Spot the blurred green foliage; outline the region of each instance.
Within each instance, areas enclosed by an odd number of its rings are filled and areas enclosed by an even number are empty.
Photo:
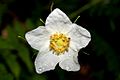
[[[117,36],[118,32],[119,23],[120,17],[120,4],[119,6],[120,0],[64,0],[45,1],[33,0],[0,0],[0,80],[52,80],[72,80],[76,79],[81,80],[120,80],[120,69],[119,71],[120,66],[119,62],[120,60],[120,56],[118,52],[118,48],[116,47],[117,41],[115,35]],[[37,26],[44,25],[39,19],[42,18],[44,22],[46,18],[50,12],[50,6],[53,1],[54,3],[53,9],[57,7],[64,11],[71,19],[73,22],[79,15],[81,16],[76,23],[86,28],[90,31],[92,36],[92,40],[88,46],[81,52],[79,61],[81,65],[81,70],[77,72],[67,72],[63,70],[61,70],[57,65],[57,68],[53,71],[49,71],[39,75],[35,72],[34,65],[34,58],[36,57],[37,51],[32,49],[28,44],[25,39],[24,36],[26,32],[36,28]],[[84,51],[91,55],[88,55],[84,54]],[[89,68],[85,66],[88,64]]]

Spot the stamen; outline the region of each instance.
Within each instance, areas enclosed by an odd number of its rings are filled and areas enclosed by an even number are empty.
[[[56,33],[50,36],[50,45],[49,46],[50,50],[52,50],[54,54],[58,55],[63,54],[66,52],[64,51],[68,51],[70,40],[71,39],[64,34],[60,33]]]

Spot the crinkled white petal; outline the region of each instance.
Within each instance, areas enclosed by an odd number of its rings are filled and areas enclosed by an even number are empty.
[[[67,52],[66,50],[65,53],[58,56],[60,58],[60,62],[61,61],[67,58],[72,57],[76,54],[78,54],[78,53],[69,48]]]
[[[70,26],[72,23],[64,12],[63,12],[59,9],[57,8],[53,10],[47,18],[46,21],[45,26],[48,31],[53,32],[64,32],[65,33],[71,30],[71,27]]]
[[[44,50],[48,49],[49,45],[49,35],[50,35],[48,31],[46,30],[44,26],[39,26],[39,27],[33,30],[26,33],[25,36],[26,39],[31,46],[32,47],[35,49],[40,50]]]
[[[75,61],[71,58],[67,58],[69,59],[66,59],[63,61],[59,63],[59,66],[63,69],[69,71],[76,71],[80,70],[80,66],[77,62],[76,64]]]
[[[83,28],[80,26],[76,24],[72,24],[72,30],[68,33],[71,39],[70,43],[70,47],[76,51],[77,51],[82,48],[87,46],[91,39],[91,36],[89,32],[84,28]]]
[[[78,52],[72,51],[74,50],[69,50],[69,52],[64,54],[60,57],[61,62],[59,64],[60,67],[65,70],[70,71],[76,71],[80,70],[80,64],[79,66],[77,55],[78,57]]]
[[[55,67],[59,61],[59,58],[55,55],[51,53],[53,52],[48,52],[44,54],[38,53],[38,54],[35,60],[35,64],[36,72],[40,74],[46,71],[52,70],[56,68]]]
[[[75,51],[79,51],[80,47],[81,48],[79,44],[73,41],[70,41],[70,48]]]

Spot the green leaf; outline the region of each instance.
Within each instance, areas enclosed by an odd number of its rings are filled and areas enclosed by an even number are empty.
[[[31,77],[32,78],[28,80],[47,80],[47,76],[43,75],[35,75]]]
[[[0,75],[2,75],[3,73],[3,75],[7,73],[7,72],[6,68],[4,64],[0,63]]]
[[[14,79],[13,75],[8,73],[9,74],[6,74],[2,76],[0,76],[0,80],[14,80]]]
[[[13,27],[9,26],[7,26],[8,36],[7,41],[12,45],[16,48],[20,47],[19,46],[18,38],[17,34],[14,30]],[[15,45],[13,45],[13,44],[14,44]]]
[[[5,51],[4,52],[2,55],[5,60],[6,64],[7,64],[11,71],[14,75],[17,79],[20,75],[20,73],[21,69],[19,64],[17,60],[17,56],[13,54],[9,53],[11,52],[7,50]]]
[[[18,37],[16,31],[13,29],[15,28],[13,28],[9,26],[8,25],[7,29],[9,36],[8,34],[8,39],[7,39],[9,43],[14,46],[14,48],[18,51],[18,55],[20,58],[26,65],[29,71],[32,71],[32,67],[33,67],[31,62],[30,55],[28,50],[25,46],[25,45],[21,43],[18,39]],[[19,22],[16,22],[17,27],[21,27],[20,26]],[[22,34],[25,32],[21,32],[21,30],[19,30]],[[18,30],[17,28],[16,30]],[[18,26],[18,24],[19,24],[19,25]],[[14,44],[15,45],[13,45],[13,44]]]
[[[25,32],[25,26],[23,24],[16,20],[15,22],[14,20],[14,27],[15,31],[18,36],[21,35],[19,36],[24,36]]]
[[[13,45],[12,45],[4,39],[3,40],[0,36],[0,49],[14,49]]]
[[[19,45],[18,52],[18,54],[21,59],[26,65],[28,69],[28,70],[32,72],[33,68],[33,66],[30,58],[30,54],[27,48],[23,45]]]
[[[9,73],[8,72],[6,69],[5,65],[1,63],[0,64],[0,80],[13,80],[13,75],[12,75]]]

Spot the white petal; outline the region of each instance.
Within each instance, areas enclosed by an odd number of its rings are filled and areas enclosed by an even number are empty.
[[[63,69],[68,71],[77,71],[80,70],[80,66],[78,62],[78,58],[77,57],[78,56],[78,53],[77,52],[71,51],[68,52],[68,55],[70,55],[70,56],[68,56],[64,54],[64,56],[62,56],[62,58],[61,58],[61,62],[59,63],[59,65]],[[67,54],[67,53],[66,53]],[[71,55],[70,54],[71,54]],[[62,59],[63,59],[63,60]]]
[[[60,59],[60,61],[62,61],[67,58],[72,57],[76,54],[78,54],[78,53],[69,48],[67,53],[67,50],[65,53],[58,56]]]
[[[46,47],[46,50],[49,46],[49,34],[45,28],[44,26],[41,26],[33,30],[26,33],[25,36],[26,39],[31,46],[32,47],[35,49],[40,50],[41,50],[41,47],[43,51],[43,47],[45,49]]]
[[[79,51],[79,48],[82,48],[78,46],[80,45],[79,44],[73,41],[70,41],[70,48],[75,51]]]
[[[67,59],[61,62],[60,62],[59,66],[63,69],[69,71],[79,71],[80,69],[80,65],[79,64],[74,62],[72,58],[71,59]]]
[[[48,31],[53,32],[66,32],[67,30],[67,32],[72,28],[70,26],[72,23],[64,12],[63,12],[59,9],[57,8],[53,10],[47,18],[46,21],[45,25]]]
[[[38,54],[35,60],[35,64],[36,72],[40,74],[46,71],[52,70],[56,68],[55,67],[59,61],[59,58],[55,55],[50,52],[44,54],[38,53]]]
[[[75,51],[87,46],[91,39],[91,36],[89,32],[84,28],[83,28],[80,26],[76,24],[74,24],[72,25],[73,29],[70,31],[69,35],[71,39],[70,46],[71,48],[75,50]]]

